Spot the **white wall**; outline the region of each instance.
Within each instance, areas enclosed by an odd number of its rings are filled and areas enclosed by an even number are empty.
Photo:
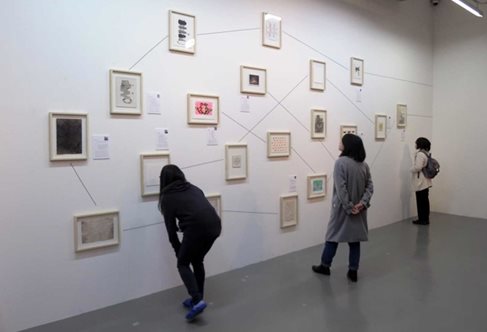
[[[375,186],[369,221],[372,228],[388,224],[411,216],[414,212],[408,172],[413,141],[418,136],[431,136],[432,72],[432,12],[426,1],[399,2],[386,0],[233,1],[216,0],[198,1],[27,1],[4,1],[0,17],[0,31],[2,35],[1,88],[3,99],[0,138],[2,142],[0,232],[0,332],[11,332],[96,309],[179,285],[174,256],[153,199],[141,199],[139,185],[139,153],[155,150],[155,127],[167,127],[170,131],[171,160],[183,168],[189,180],[206,191],[222,193],[224,232],[207,259],[209,275],[219,273],[321,243],[323,239],[330,208],[331,180],[327,199],[311,202],[306,199],[305,177],[312,172],[325,172],[332,178],[333,164],[338,155],[339,126],[343,123],[357,124],[366,146]],[[193,56],[170,53],[165,40],[132,69],[144,73],[144,91],[161,91],[163,103],[163,116],[145,114],[139,118],[109,116],[108,69],[129,69],[149,50],[167,36],[167,12],[172,9],[197,15],[197,53]],[[81,111],[89,113],[90,134],[109,134],[112,142],[110,160],[77,162],[48,162],[48,115],[50,111]],[[112,208],[120,210],[122,233],[120,247],[83,254],[74,254],[72,214]],[[221,97],[220,146],[206,146],[206,129],[186,125],[186,96],[188,92],[215,94]],[[250,114],[240,112],[239,67],[243,64],[268,68],[268,96],[251,98],[252,110]],[[224,179],[224,143],[239,141],[256,123],[253,133],[242,139],[248,144],[250,165],[248,180],[238,183],[226,183]],[[279,196],[288,191],[288,177],[292,174],[298,176],[300,223],[294,230],[282,231],[279,226]],[[288,160],[271,161],[266,158],[265,134],[268,129],[289,129],[294,150]],[[263,10],[283,17],[283,47],[279,50],[261,47],[259,27]],[[328,137],[322,143],[309,139],[310,108],[320,107],[328,110]],[[307,77],[309,59],[327,61],[327,90],[323,93],[310,91]],[[361,91],[362,102],[355,102],[360,89],[349,84],[349,61],[352,56],[365,59],[365,83]],[[374,113],[387,113],[392,119],[387,141],[374,141]],[[395,127],[395,106],[398,102],[407,104],[409,112],[407,131]],[[75,168],[96,202],[96,207],[75,174]],[[262,121],[263,116],[274,108],[273,112]]]
[[[487,157],[483,135],[487,121],[487,114],[484,98],[487,78],[487,21],[474,16],[449,1],[441,3],[435,15],[434,44],[434,117],[432,151],[438,157],[441,167],[441,173],[435,181],[435,190],[432,201],[437,211],[480,218],[487,218],[486,197],[487,178],[484,173],[487,168]]]

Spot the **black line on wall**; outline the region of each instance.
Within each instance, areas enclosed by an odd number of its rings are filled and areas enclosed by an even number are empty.
[[[371,118],[354,103],[347,95],[334,84],[329,80],[327,78],[327,82],[328,82],[339,92],[354,106],[361,114],[373,124],[376,123]]]
[[[199,36],[212,35],[218,34],[231,33],[249,31],[260,30],[260,28],[247,28],[245,29],[225,30],[213,32],[201,33],[195,35]]]
[[[278,213],[276,212],[264,212],[248,211],[230,210],[223,210],[223,212],[237,213],[254,214],[272,215],[278,215]]]
[[[181,167],[182,170],[191,168],[200,166],[205,165],[211,164],[219,162],[224,161],[224,159],[219,159],[217,160],[209,161],[201,163],[190,165],[183,167]]]
[[[163,224],[163,222],[158,222],[156,223],[155,223],[144,225],[132,227],[124,229],[123,230],[124,232],[127,231],[139,229],[145,228],[161,224]]]
[[[244,126],[236,120],[234,119],[230,116],[224,112],[222,112],[222,114],[229,118],[229,119],[233,121],[238,125],[244,129],[248,132],[249,132],[249,129]],[[262,141],[264,143],[266,143],[265,140],[255,134],[256,133],[251,132],[250,133],[258,139]]]
[[[76,170],[73,164],[72,163],[70,164],[72,168],[79,180],[81,184],[87,193],[94,204],[96,207],[97,205],[97,204],[93,197],[87,188],[80,176]]]
[[[141,61],[148,55],[158,46],[165,40],[169,37],[167,36],[166,36],[158,42],[151,48],[128,69],[131,70]]]

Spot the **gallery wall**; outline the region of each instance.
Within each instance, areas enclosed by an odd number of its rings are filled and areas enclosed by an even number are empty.
[[[437,211],[480,218],[487,218],[487,210],[485,206],[485,190],[487,183],[485,172],[487,165],[487,159],[483,134],[487,116],[484,99],[487,71],[487,22],[485,18],[477,18],[449,1],[441,3],[435,13],[434,52],[434,117],[432,150],[441,162],[441,174],[434,182],[435,191],[432,199]],[[481,6],[485,13],[487,7]]]
[[[174,254],[165,233],[156,198],[141,198],[139,154],[156,150],[156,128],[168,128],[170,160],[181,167],[190,181],[206,191],[222,194],[223,233],[206,260],[209,276],[322,243],[329,215],[334,161],[338,156],[339,129],[341,124],[355,124],[365,144],[375,189],[369,216],[371,229],[414,216],[409,169],[416,136],[432,136],[432,11],[427,1],[351,0],[343,1],[319,0],[249,2],[216,0],[198,1],[18,1],[8,0],[0,13],[3,50],[1,91],[4,98],[1,116],[2,161],[0,165],[2,207],[0,211],[0,332],[10,332],[68,317],[180,285]],[[92,135],[103,134],[110,137],[110,160],[94,160],[90,152],[87,161],[50,162],[48,147],[48,112],[88,112],[90,146]],[[114,116],[109,113],[109,69],[142,71],[144,92],[160,92],[162,115]],[[121,245],[82,253],[74,252],[73,215],[115,209],[120,213]],[[216,146],[207,146],[207,127],[186,124],[186,94],[200,93],[220,96],[221,115]],[[197,43],[195,55],[183,55],[168,51],[168,10],[176,10],[197,16]],[[250,113],[241,112],[240,65],[267,68],[268,90],[265,96],[249,96]],[[244,181],[225,182],[224,144],[245,141],[249,155],[249,175]],[[279,196],[290,191],[290,176],[295,176],[299,202],[298,226],[281,230],[279,222]],[[266,155],[266,132],[270,130],[290,130],[293,149],[289,158],[270,160]],[[269,12],[282,17],[282,48],[274,49],[261,46],[261,12]],[[327,62],[327,89],[320,93],[309,89],[309,59]],[[328,189],[325,199],[307,200],[306,178],[310,173],[327,173]],[[327,138],[321,141],[310,140],[310,109],[327,109]],[[350,57],[364,58],[364,85],[360,87],[350,85]],[[374,114],[387,114],[389,121],[386,140],[374,140]],[[396,128],[396,104],[408,105],[407,128]]]

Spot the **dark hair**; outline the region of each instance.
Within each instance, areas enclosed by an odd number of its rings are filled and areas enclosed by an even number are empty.
[[[356,135],[352,134],[345,134],[342,138],[343,151],[339,156],[347,156],[353,159],[358,162],[362,162],[366,159],[366,154],[364,146],[362,141],[360,137]]]
[[[178,166],[171,164],[169,164],[164,166],[161,170],[160,177],[160,181],[159,204],[159,210],[161,210],[161,206],[162,198],[164,192],[168,187],[168,186],[177,181],[186,182],[186,179],[184,174]]]
[[[418,137],[416,141],[416,148],[421,150],[430,151],[431,145],[430,141],[428,139],[423,137]]]

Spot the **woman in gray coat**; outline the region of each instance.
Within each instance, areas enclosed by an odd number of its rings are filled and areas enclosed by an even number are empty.
[[[366,155],[363,143],[359,135],[347,134],[343,136],[339,149],[343,152],[335,163],[333,177],[334,183],[331,214],[326,235],[326,240],[320,264],[312,267],[314,272],[330,276],[330,268],[338,246],[338,242],[348,242],[350,250],[349,255],[349,268],[347,276],[353,283],[358,280],[357,271],[359,267],[360,255],[360,241],[368,241],[367,209],[370,205],[370,201],[373,193],[373,185],[368,165],[364,162]]]

